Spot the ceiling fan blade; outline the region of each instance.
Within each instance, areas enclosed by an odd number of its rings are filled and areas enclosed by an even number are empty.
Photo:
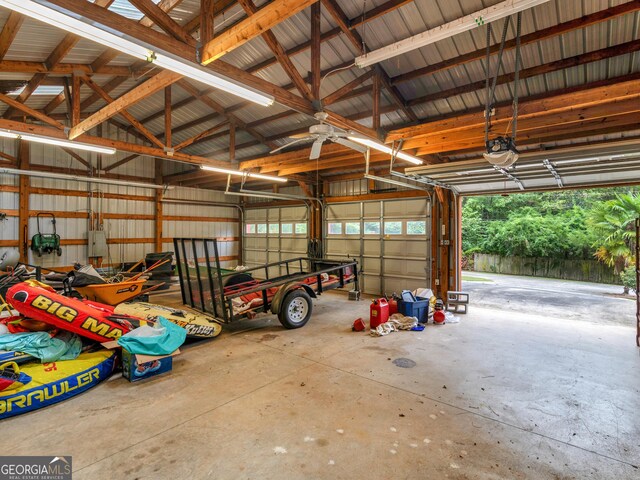
[[[323,139],[317,139],[312,145],[310,154],[309,159],[313,160],[314,159],[318,159],[320,155],[323,142]]]
[[[338,137],[330,139],[335,143],[337,143],[352,149],[361,153],[365,153],[367,149],[367,147],[365,146],[349,140]]]
[[[304,137],[306,138],[300,138],[279,147],[269,152],[272,154],[298,143],[305,141],[308,137]]]

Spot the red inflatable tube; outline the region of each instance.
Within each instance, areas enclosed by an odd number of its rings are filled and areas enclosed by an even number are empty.
[[[115,321],[113,315],[113,307],[95,303],[88,303],[58,294],[53,290],[34,285],[28,282],[23,282],[8,288],[6,301],[25,317],[45,322],[59,328],[99,342],[115,340],[137,326],[140,320],[133,317],[128,321],[124,318],[120,321]]]

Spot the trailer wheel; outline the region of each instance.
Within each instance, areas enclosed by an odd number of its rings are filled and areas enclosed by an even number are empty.
[[[312,301],[310,296],[302,289],[297,289],[288,293],[284,299],[280,307],[278,316],[281,323],[285,328],[292,329],[303,327],[307,323],[311,316],[312,312]]]

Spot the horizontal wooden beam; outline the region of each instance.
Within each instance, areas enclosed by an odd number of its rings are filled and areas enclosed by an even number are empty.
[[[162,149],[148,146],[142,145],[106,138],[92,136],[85,134],[78,137],[78,140],[95,145],[100,146],[110,147],[120,151],[179,161],[187,163],[217,166],[228,167],[228,162],[215,160],[208,158],[176,152],[172,155],[170,155]],[[8,129],[13,131],[53,137],[61,139],[66,139],[63,132],[53,129],[53,128],[13,121],[13,120],[0,119],[0,128]]]
[[[640,94],[640,73],[623,77],[619,81],[607,85],[552,95],[546,94],[540,98],[529,99],[525,98],[520,102],[518,112],[519,122],[529,118],[540,117],[584,107],[608,103],[615,112],[615,101],[633,98]],[[484,128],[484,112],[477,112],[441,120],[428,122],[418,125],[392,131],[387,135],[387,141],[404,140],[406,148],[415,148],[424,142],[423,138],[430,137],[436,139],[445,132],[450,133],[480,127]],[[491,122],[493,130],[498,131],[512,121],[512,104],[504,104],[497,107]]]

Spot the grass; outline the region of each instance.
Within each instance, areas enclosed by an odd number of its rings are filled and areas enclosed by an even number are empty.
[[[462,280],[464,281],[477,282],[493,282],[493,280],[483,277],[470,276],[462,275]]]

